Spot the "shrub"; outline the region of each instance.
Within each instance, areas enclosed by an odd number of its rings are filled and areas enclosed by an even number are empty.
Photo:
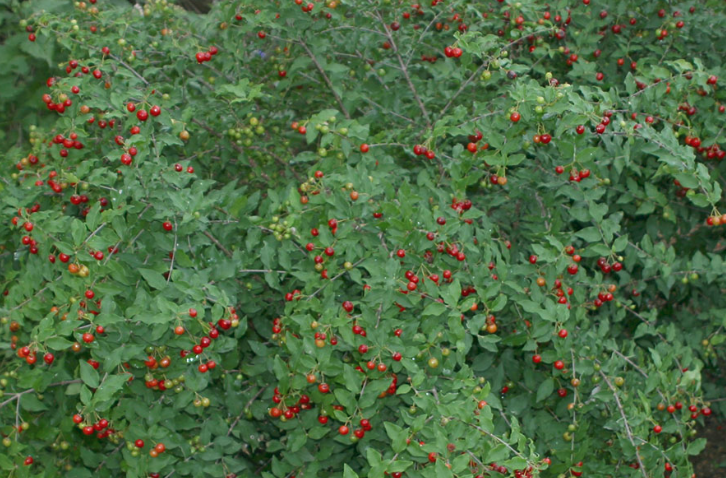
[[[1,469],[10,476],[409,477],[691,477],[689,458],[704,449],[694,430],[720,398],[718,361],[724,342],[723,163],[724,93],[719,89],[726,18],[722,2],[557,1],[553,2],[433,1],[425,6],[387,0],[218,2],[203,16],[162,1],[135,7],[107,0],[74,3],[38,1],[10,4],[4,33],[10,72],[1,77],[6,121],[0,203],[2,288]]]

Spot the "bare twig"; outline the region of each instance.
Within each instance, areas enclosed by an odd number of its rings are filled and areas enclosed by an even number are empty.
[[[309,300],[313,298],[323,290],[330,283],[331,283],[339,278],[348,272],[348,270],[343,270],[345,271],[341,272],[322,285],[321,287],[309,296],[308,296],[307,300]],[[368,258],[362,258],[355,263],[354,262],[353,267],[357,266],[358,265],[367,259]]]
[[[42,288],[32,296],[27,299],[11,309],[13,311],[19,309],[49,288],[46,284],[46,286]],[[57,278],[52,282],[56,282],[62,278],[62,275]]]
[[[432,125],[428,111],[427,111],[423,102],[419,96],[417,91],[412,81],[406,65],[402,58],[394,39],[390,32],[388,27],[378,11],[375,13],[383,27],[389,42],[390,43],[398,61],[402,73],[413,95],[415,100],[419,107],[426,121],[428,129],[431,129]]]
[[[281,273],[285,274],[289,272],[287,271],[282,270],[262,269],[245,269],[237,271],[240,273]]]
[[[250,399],[242,409],[240,413],[233,422],[228,430],[226,436],[229,436],[241,418],[245,411],[268,387],[262,387],[254,396],[250,398]]]
[[[8,404],[15,400],[19,400],[21,396],[36,391],[36,389],[32,388],[14,394],[4,401],[0,403],[0,408],[2,408]],[[81,383],[80,378],[75,380],[71,380],[54,383],[47,386],[46,388],[54,387],[72,384]]]
[[[207,231],[203,231],[203,234],[209,238],[220,250],[222,250],[227,257],[232,258],[233,254],[222,244],[209,232]]]
[[[171,258],[170,267],[167,279],[167,285],[171,279],[173,271],[176,255],[177,250],[178,230],[178,226],[176,220],[174,222],[174,240],[172,253]]]
[[[112,54],[107,55],[115,60],[121,65],[131,72],[147,86],[151,85],[150,84],[146,79],[133,68],[125,62],[119,57],[116,56]]]
[[[456,417],[452,418],[477,430],[482,434],[490,437],[499,443],[503,445],[518,457],[526,461],[530,467],[535,465],[528,460],[524,456],[505,441],[501,438],[495,435],[472,423],[466,422]]]
[[[600,375],[612,392],[618,409],[623,420],[626,433],[629,440],[635,450],[635,455],[644,478],[649,478],[641,457],[638,451],[638,447],[635,442],[631,429],[626,417],[624,409],[620,400],[616,389],[605,374],[600,370]]]
[[[317,59],[307,45],[303,40],[299,40],[299,44],[301,45],[313,62],[331,91],[334,97],[346,119],[350,119],[350,115],[343,103],[342,100],[335,89],[334,86]]]

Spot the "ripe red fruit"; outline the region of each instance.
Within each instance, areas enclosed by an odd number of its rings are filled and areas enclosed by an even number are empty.
[[[53,362],[55,358],[53,354],[51,353],[46,353],[43,358],[46,364],[51,365]]]
[[[568,333],[566,329],[561,329],[558,334],[560,338],[566,338],[568,335]]]
[[[564,367],[564,362],[561,360],[557,360],[556,362],[555,360],[554,367],[558,370],[562,370]]]
[[[532,264],[536,264],[537,260],[538,259],[536,255],[530,255],[529,258],[529,262]]]
[[[167,231],[171,231],[173,229],[173,225],[169,221],[165,221],[162,225],[163,229]]]
[[[33,464],[34,460],[32,456],[28,456],[24,461],[24,465],[27,466]],[[30,40],[34,42],[34,38]],[[34,37],[35,36],[31,34],[31,36],[32,36]]]
[[[537,354],[538,355],[534,355],[532,358],[533,363],[537,364],[541,363],[542,359],[542,357],[541,356]]]
[[[318,385],[318,389],[320,393],[328,393],[330,390],[329,385],[326,383],[321,383]]]
[[[140,439],[137,439],[135,442],[135,446],[138,448],[143,448],[144,446],[144,441]]]
[[[512,113],[511,112],[510,119],[513,122],[517,122],[521,119],[521,115],[517,112],[516,111]]]
[[[89,343],[89,344],[93,342],[95,338],[92,333],[85,333],[82,335],[82,339],[85,343]]]
[[[662,426],[658,425],[656,425],[655,427],[654,425],[653,431],[657,434],[661,433],[662,431]]]
[[[345,301],[342,306],[345,311],[349,313],[352,312],[352,311],[354,307],[351,301]]]
[[[369,150],[369,145],[364,143],[365,144],[361,144],[360,149],[361,153],[367,153]]]
[[[341,425],[338,430],[339,434],[342,435],[347,435],[349,432],[349,427],[345,426],[346,425]]]
[[[79,424],[82,423],[83,419],[83,418],[81,415],[77,414],[75,414],[72,419],[75,424]]]
[[[155,105],[156,106],[152,106],[149,112],[152,116],[156,117],[160,115],[161,114],[161,110],[160,107]]]
[[[143,110],[139,110],[136,115],[139,121],[146,121],[148,118],[148,113],[147,111],[142,109]]]

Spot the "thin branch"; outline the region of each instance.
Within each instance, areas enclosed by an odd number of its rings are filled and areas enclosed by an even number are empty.
[[[429,114],[424,105],[412,81],[405,63],[402,58],[394,39],[390,32],[388,27],[378,11],[375,13],[383,27],[389,42],[398,60],[401,70],[412,93],[426,121],[428,129],[432,129],[432,125]]]
[[[256,399],[268,388],[265,386],[260,389],[246,404],[242,409],[240,413],[233,422],[228,430],[226,436],[229,436],[241,418],[245,411],[254,401]]]
[[[627,436],[630,442],[634,448],[637,461],[638,461],[639,467],[644,478],[649,478],[642,460],[638,451],[638,447],[635,443],[631,429],[626,417],[624,409],[620,400],[616,389],[604,373],[600,371],[600,375],[612,392],[618,409],[623,420]]]
[[[240,273],[280,273],[284,274],[288,273],[288,271],[282,270],[260,269],[245,269],[237,271]]]
[[[313,298],[323,290],[330,283],[331,283],[339,278],[348,272],[348,270],[343,270],[345,271],[341,272],[325,283],[317,290],[306,299],[309,300]],[[358,265],[367,259],[368,258],[362,258],[355,263],[354,262],[353,267],[357,266]]]
[[[107,223],[105,222],[99,226],[84,240],[82,245],[86,244],[90,239],[96,235],[99,231],[105,227]]]
[[[116,56],[112,54],[107,55],[115,60],[121,65],[131,72],[147,86],[151,85],[150,84],[146,79],[133,68],[122,60],[121,58]]]
[[[174,222],[174,240],[172,254],[171,258],[170,267],[167,279],[167,285],[170,281],[172,276],[176,255],[177,249],[178,231],[178,227],[176,219]]]
[[[14,311],[20,308],[48,289],[48,285],[46,285],[46,286],[42,288],[32,296],[27,299],[11,309],[13,311]],[[57,278],[52,282],[56,282],[59,281],[62,277],[62,275]]]
[[[626,356],[619,351],[615,349],[611,349],[615,354],[619,356],[627,362],[632,366],[642,375],[646,378],[648,378],[648,374],[644,371],[642,369]]]
[[[331,91],[334,97],[346,119],[351,119],[350,115],[348,111],[345,107],[340,97],[334,87],[331,81],[327,75],[319,62],[307,45],[303,40],[299,40],[299,44],[301,45],[313,62]]]
[[[518,457],[526,461],[530,467],[535,465],[528,460],[524,456],[505,441],[501,438],[495,435],[472,423],[466,422],[456,417],[453,417],[454,419],[471,427],[477,430],[481,433],[492,438],[496,441],[503,445]]]
[[[232,258],[233,254],[212,235],[211,233],[207,231],[203,231],[203,234],[209,238],[218,248],[224,252],[227,257]]]
[[[35,388],[31,388],[14,394],[9,397],[6,401],[0,402],[0,409],[15,400],[19,400],[20,397],[28,393],[35,392],[36,390]],[[81,383],[80,378],[75,380],[71,380],[65,381],[49,384],[46,388],[54,387],[72,384]]]

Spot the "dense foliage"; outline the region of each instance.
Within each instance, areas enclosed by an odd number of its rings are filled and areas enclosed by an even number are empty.
[[[0,162],[0,372],[1,474],[14,477],[457,477],[692,477],[689,459],[705,447],[694,428],[724,406],[721,371],[726,333],[723,173],[725,111],[721,62],[726,46],[726,4],[721,0],[690,2],[603,0],[506,1],[438,0],[419,5],[395,0],[217,1],[208,14],[193,14],[164,0],[133,6],[124,1],[2,0],[0,100],[5,111]]]

